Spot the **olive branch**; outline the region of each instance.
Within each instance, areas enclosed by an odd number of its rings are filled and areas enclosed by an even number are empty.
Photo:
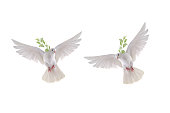
[[[39,47],[45,47],[45,52],[48,52],[50,50],[50,46],[48,45],[47,44],[44,40],[43,38],[38,38],[34,40],[38,41],[35,43],[39,44]]]
[[[124,36],[123,39],[119,39],[120,41],[120,46],[118,51],[120,52],[118,53],[123,53],[121,54],[125,53],[125,50],[122,50],[126,47],[127,43],[126,44],[127,41],[126,36]]]

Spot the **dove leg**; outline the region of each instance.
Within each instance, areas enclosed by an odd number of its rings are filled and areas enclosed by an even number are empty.
[[[48,72],[51,72],[51,68],[49,66],[48,68]]]
[[[52,69],[46,61],[45,64],[48,68],[48,72],[51,72]]]
[[[51,69],[55,68],[54,64],[51,68]]]
[[[131,65],[131,69],[130,67],[131,71],[134,71],[134,69]]]
[[[130,69],[129,67],[126,67],[126,70],[130,71],[134,71],[134,69],[131,65]]]
[[[123,69],[129,71],[132,69],[128,67],[127,68],[124,64]]]
[[[52,67],[48,67],[48,72],[52,72],[50,71],[55,68],[54,64]]]
[[[127,67],[126,66],[126,70],[130,71],[131,69]]]

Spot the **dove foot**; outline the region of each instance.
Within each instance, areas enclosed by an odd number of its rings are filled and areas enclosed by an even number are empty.
[[[55,68],[54,64],[51,69]]]
[[[134,71],[134,68],[132,67],[130,68],[126,67],[126,70],[130,71]]]
[[[134,71],[134,69],[135,68],[131,67],[131,71]]]
[[[51,72],[51,68],[49,66],[48,68],[48,72]]]
[[[52,72],[50,71],[55,68],[54,64],[51,68],[49,66],[48,68],[48,72]]]
[[[126,70],[130,71],[131,69],[127,67],[126,66]]]

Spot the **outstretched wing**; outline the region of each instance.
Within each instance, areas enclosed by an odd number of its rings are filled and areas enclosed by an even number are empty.
[[[72,38],[67,40],[55,47],[56,51],[56,56],[55,54],[56,58],[56,60],[57,62],[60,57],[61,59],[65,57],[66,56],[67,56],[73,52],[79,45],[80,44],[76,44],[80,41],[82,40],[80,39],[79,38],[81,34],[81,32],[79,33]]]
[[[36,63],[38,61],[42,64],[44,64],[43,58],[44,52],[40,49],[36,47],[30,46],[19,42],[12,39],[12,40],[16,46],[13,47],[19,50],[16,51],[16,52],[26,58],[30,60],[34,60]]]
[[[89,60],[91,60],[89,62],[91,65],[92,63],[94,67],[101,68],[109,68],[118,66],[122,67],[122,65],[120,61],[118,60],[117,59],[115,54],[107,54],[109,55],[96,56],[88,57],[84,57]]]
[[[128,47],[126,52],[129,53],[132,58],[133,61],[137,60],[136,59],[136,55],[140,55],[139,54],[143,49],[146,44],[146,43],[148,39],[149,35],[146,35],[148,31],[146,28],[145,30],[146,26],[146,25],[145,22],[141,29],[136,36],[131,42]]]

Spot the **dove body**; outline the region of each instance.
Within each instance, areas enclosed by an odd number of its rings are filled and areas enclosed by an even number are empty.
[[[121,54],[117,57],[120,62],[121,62],[122,66],[124,69],[133,67],[133,62],[131,56],[127,53],[122,53],[124,54],[117,53],[119,54]]]
[[[55,52],[51,51],[54,49],[50,49],[49,51],[44,53],[43,59],[45,64],[48,68],[51,68],[56,65]]]

